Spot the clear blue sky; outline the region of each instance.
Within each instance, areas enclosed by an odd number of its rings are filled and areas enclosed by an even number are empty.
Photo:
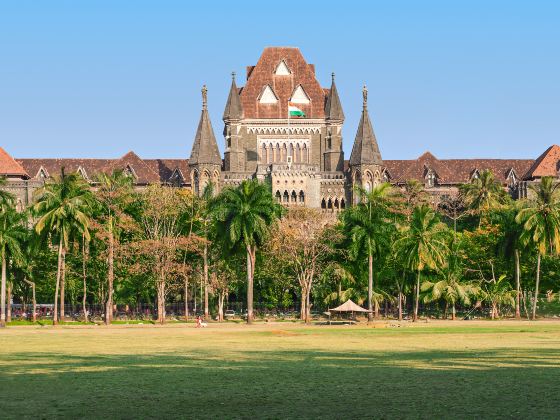
[[[364,82],[369,86],[369,108],[384,159],[414,158],[428,149],[439,157],[535,157],[551,144],[560,143],[560,1],[419,1],[300,1],[210,2],[119,0],[0,0],[0,145],[17,157],[118,157],[132,149],[143,157],[188,157],[200,112],[200,86],[208,84],[210,113],[219,145],[223,149],[221,116],[229,88],[231,70],[238,72],[238,84],[244,84],[245,66],[255,64],[264,46],[299,46],[309,63],[315,63],[319,82],[329,87],[331,71],[335,71],[346,118],[344,133],[345,152],[348,159],[361,109],[361,87]]]

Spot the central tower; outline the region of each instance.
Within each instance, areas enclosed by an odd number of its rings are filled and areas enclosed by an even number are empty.
[[[344,161],[342,147],[342,128],[344,116],[333,76],[330,89],[321,87],[316,78],[314,65],[307,63],[298,48],[272,47],[264,50],[256,65],[247,67],[247,79],[244,87],[237,87],[234,75],[223,117],[224,123],[225,150],[223,179],[224,185],[235,185],[246,179],[256,177],[271,184],[272,192],[280,202],[286,205],[304,205],[308,207],[321,207],[325,194],[329,193],[340,202],[346,202],[345,190]],[[295,112],[289,113],[289,104]]]

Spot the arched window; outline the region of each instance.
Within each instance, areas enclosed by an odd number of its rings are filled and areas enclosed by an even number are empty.
[[[321,202],[321,207],[322,209],[326,209],[326,202],[324,198],[323,198]]]
[[[292,159],[292,161],[295,161],[294,150],[294,148],[293,143],[290,143],[289,148],[289,155]]]
[[[286,203],[290,202],[289,201],[289,196],[288,191],[284,191],[283,197],[283,201]]]
[[[330,210],[334,209],[333,208],[333,204],[332,199],[329,198],[328,200],[327,207]]]
[[[305,195],[303,191],[301,190],[299,193],[299,201],[301,204],[305,203]]]
[[[277,190],[275,196],[276,196],[276,200],[279,202],[281,202],[281,194],[279,190]]]
[[[309,163],[308,156],[308,150],[306,144],[304,144],[302,154],[303,152],[303,158],[302,156],[303,163]]]
[[[261,152],[261,162],[263,163],[267,163],[267,158],[268,160],[267,153],[266,144],[263,143],[262,145]]]
[[[287,162],[287,149],[286,144],[283,144],[282,150],[281,153],[282,153],[281,158],[281,162]]]
[[[345,208],[345,202],[344,198],[342,198],[340,204],[340,208],[343,209]]]
[[[297,195],[295,191],[292,191],[291,196],[291,201],[292,203],[296,203],[297,201]]]
[[[296,152],[295,161],[296,163],[300,163],[302,161],[301,156],[301,149],[299,143],[298,143],[296,147]]]
[[[280,162],[281,160],[281,151],[279,143],[277,143],[276,146],[274,161],[276,163]]]
[[[334,202],[334,207],[337,209],[339,209],[339,202],[337,197]]]

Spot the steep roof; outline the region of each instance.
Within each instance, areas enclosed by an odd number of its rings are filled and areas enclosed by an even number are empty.
[[[321,87],[315,76],[315,70],[313,65],[307,63],[298,48],[286,47],[266,47],[256,65],[248,67],[248,75],[246,84],[240,94],[241,102],[245,118],[287,118],[288,112],[287,103],[300,85],[309,99],[309,103],[298,103],[298,107],[303,110],[307,118],[325,118],[325,92]],[[274,103],[259,103],[259,97],[266,86],[270,86],[274,94],[279,100]],[[279,66],[288,70],[276,73]]]
[[[374,164],[381,165],[383,164],[377,141],[374,132],[369,115],[367,107],[367,90],[364,85],[363,94],[363,108],[361,118],[358,127],[349,162],[351,166],[367,164]]]
[[[411,160],[385,160],[384,165],[389,173],[392,182],[405,182],[411,179],[415,179],[420,181],[424,180],[428,169],[436,173],[439,183],[446,184],[456,184],[469,183],[475,171],[491,170],[495,176],[496,179],[502,183],[506,183],[510,172],[513,170],[517,179],[522,179],[523,176],[534,161],[530,159],[437,159],[431,152],[426,152],[418,158]]]
[[[110,162],[108,166],[105,168],[104,172],[112,172],[116,170],[123,170],[125,171],[130,170],[136,178],[136,182],[142,184],[151,184],[160,182],[160,178],[157,172],[153,170],[137,155],[132,151],[130,151],[119,159]]]
[[[528,179],[535,178],[539,178],[545,176],[557,176],[559,168],[560,158],[560,146],[556,145],[552,145],[547,149],[536,159],[531,167],[527,171],[524,177]]]
[[[326,118],[333,120],[339,120],[343,121],[345,117],[343,111],[339,96],[337,90],[334,78],[334,73],[332,73],[332,82],[331,87],[328,94],[325,109],[325,114]]]
[[[239,94],[239,90],[236,85],[235,78],[235,73],[232,73],[232,81],[230,90],[225,109],[223,115],[223,120],[237,120],[243,118],[243,110]]]
[[[172,177],[175,172],[178,171],[182,178],[182,182],[185,184],[190,184],[190,171],[188,159],[145,159],[144,162],[155,172],[159,175],[160,182],[164,183],[172,181]]]
[[[0,146],[0,176],[26,178],[28,178],[28,175],[22,166],[17,162]]]
[[[202,89],[203,101],[202,111],[194,141],[189,162],[190,165],[203,164],[213,164],[221,166],[222,161],[208,112],[207,107],[207,91],[204,85]]]

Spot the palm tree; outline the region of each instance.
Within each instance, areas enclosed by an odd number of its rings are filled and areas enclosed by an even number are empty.
[[[543,177],[537,185],[529,185],[535,196],[526,202],[526,206],[520,210],[516,217],[516,221],[523,226],[523,231],[520,238],[522,243],[532,245],[536,248],[537,254],[536,283],[535,286],[535,294],[532,311],[532,320],[536,319],[536,313],[538,298],[540,275],[541,256],[549,254],[560,254],[560,190],[558,190],[559,183],[555,183],[552,177]]]
[[[96,194],[103,207],[103,212],[106,216],[107,242],[108,253],[107,264],[107,297],[105,311],[105,323],[109,326],[113,317],[114,272],[114,262],[115,234],[116,224],[123,214],[123,209],[129,204],[132,191],[132,178],[121,171],[114,171],[112,174],[102,173],[97,177],[98,189]]]
[[[75,174],[66,175],[62,169],[61,175],[46,183],[38,192],[37,202],[33,205],[33,211],[38,217],[34,230],[45,239],[54,238],[58,240],[58,260],[53,319],[53,325],[58,324],[58,294],[60,288],[61,294],[61,305],[64,305],[63,287],[65,267],[65,254],[71,239],[75,236],[83,234],[86,239],[90,240],[89,226],[90,222],[90,211],[93,205],[94,201],[88,185],[79,175]]]
[[[485,283],[483,287],[480,290],[480,294],[481,300],[490,304],[491,308],[491,319],[496,319],[499,315],[499,308],[503,305],[511,307],[515,306],[515,292],[512,288],[509,282],[505,281],[507,275],[501,275],[497,281],[494,277],[491,281]]]
[[[516,222],[516,217],[518,213],[519,209],[518,205],[507,206],[504,211],[498,214],[503,230],[503,237],[501,243],[501,253],[509,259],[513,256],[514,262],[514,266],[516,285],[516,291],[515,314],[516,320],[521,318],[520,304],[521,290],[521,274],[520,255],[523,244],[521,242],[521,235],[523,231],[523,226]]]
[[[270,186],[255,180],[245,180],[236,188],[225,188],[213,203],[211,210],[214,220],[218,238],[224,238],[230,249],[237,248],[244,248],[247,255],[247,323],[253,323],[253,283],[255,268],[256,249],[263,244],[271,226],[282,213],[282,208],[273,197],[270,191]]]
[[[411,221],[409,226],[402,231],[402,236],[394,242],[394,246],[395,252],[406,268],[415,271],[417,275],[415,303],[413,320],[416,321],[418,317],[418,312],[421,272],[426,268],[434,270],[445,266],[448,248],[446,241],[448,234],[446,225],[439,221],[436,213],[428,205],[422,205],[414,209]]]
[[[471,297],[476,296],[479,292],[479,288],[471,283],[465,283],[461,282],[462,274],[462,269],[458,252],[459,244],[453,239],[451,244],[446,266],[442,271],[443,277],[441,280],[433,282],[429,281],[422,282],[421,291],[425,293],[424,298],[425,303],[436,301],[443,298],[446,303],[446,314],[447,312],[447,305],[451,304],[452,312],[452,320],[456,320],[456,304],[459,303],[466,305],[471,305]]]
[[[5,327],[6,323],[6,293],[7,271],[7,264],[9,259],[16,263],[22,262],[23,256],[21,245],[26,236],[25,222],[26,220],[24,215],[16,211],[15,208],[5,206],[0,213],[0,251],[2,263],[0,309],[1,307],[0,323],[0,327]]]
[[[460,193],[465,202],[470,209],[480,216],[479,223],[479,227],[486,214],[492,209],[494,209],[507,202],[508,196],[501,184],[495,178],[493,174],[490,170],[483,170],[479,176],[472,179],[471,183],[460,186]]]
[[[382,252],[382,250],[389,247],[388,228],[392,225],[386,220],[389,214],[391,187],[387,182],[374,187],[369,193],[365,189],[357,188],[360,199],[357,205],[349,208],[342,214],[343,228],[345,232],[345,237],[351,240],[349,247],[350,255],[356,261],[364,252],[368,258],[368,320],[372,321],[373,303],[373,258]],[[378,318],[378,306],[376,302],[375,307],[375,317]]]

